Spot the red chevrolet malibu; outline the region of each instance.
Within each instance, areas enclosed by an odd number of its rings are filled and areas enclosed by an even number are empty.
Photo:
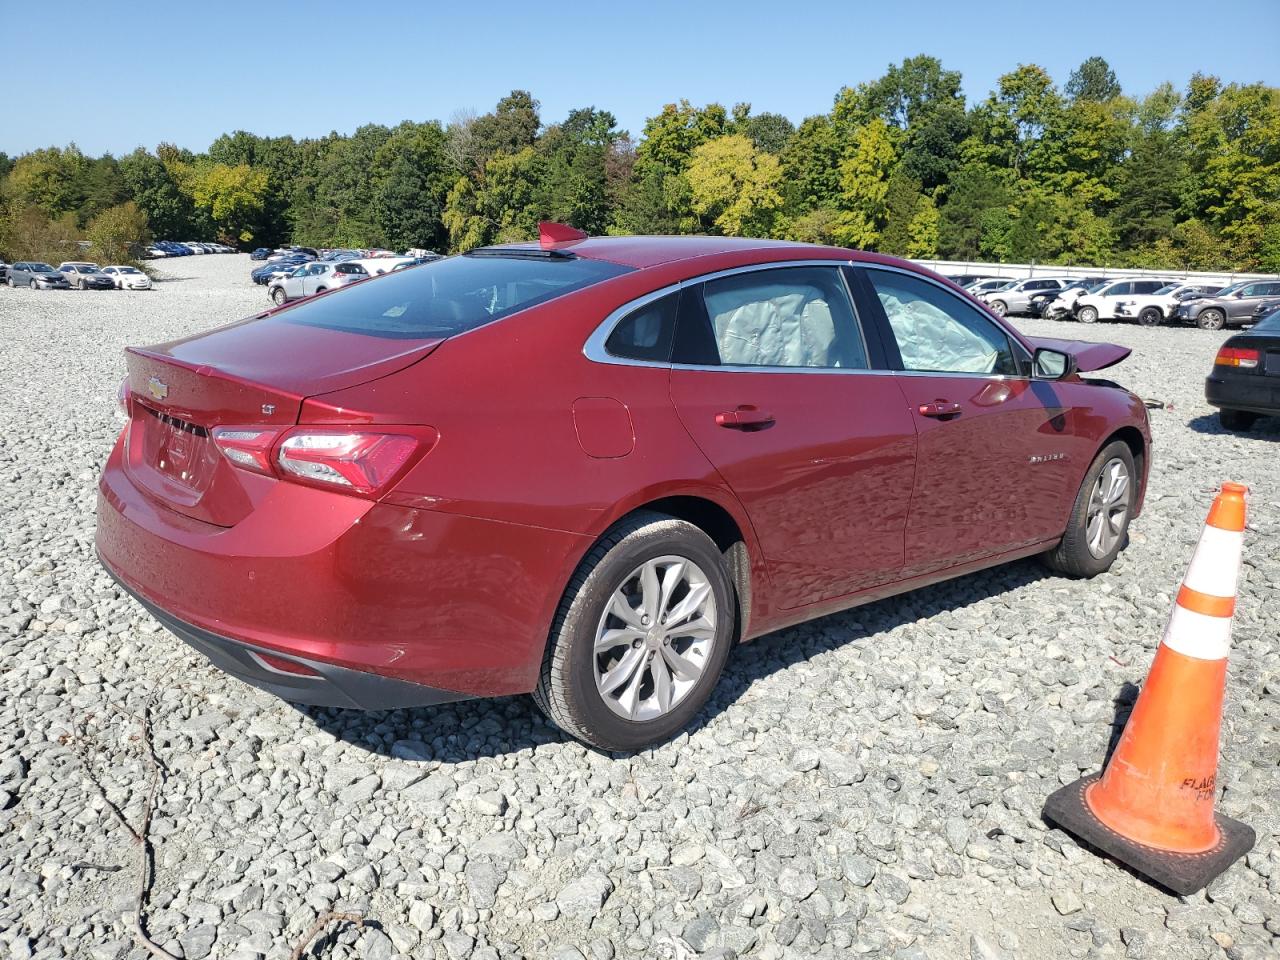
[[[582,238],[549,226],[541,243],[486,248],[371,280],[189,338],[127,352],[129,376],[120,393],[129,418],[101,476],[96,547],[108,571],[164,625],[227,672],[294,702],[376,710],[529,692],[562,729],[600,748],[634,749],[677,733],[706,701],[734,644],[798,622],[1035,553],[1064,574],[1089,577],[1110,567],[1142,505],[1151,440],[1143,403],[1114,383],[1081,375],[1124,359],[1123,347],[1026,337],[939,276],[894,258],[820,246],[728,238]]]

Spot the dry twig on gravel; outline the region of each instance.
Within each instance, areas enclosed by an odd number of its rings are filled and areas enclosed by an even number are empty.
[[[140,726],[139,740],[150,774],[149,784],[140,825],[136,829],[127,821],[122,810],[108,798],[105,789],[95,773],[85,746],[87,739],[87,719],[81,728],[81,735],[72,744],[82,763],[88,777],[106,806],[130,835],[139,850],[138,883],[134,910],[129,925],[134,940],[153,956],[165,960],[180,959],[154,942],[145,930],[144,917],[154,876],[154,857],[149,838],[149,832],[164,768],[156,754],[151,734],[150,711],[152,706],[148,703],[138,715],[119,707],[112,707],[119,713],[138,722]],[[301,960],[308,946],[321,932],[336,924],[351,923],[362,929],[365,921],[362,915],[354,913],[326,912],[320,916],[292,950],[289,960]],[[120,869],[81,862],[77,867],[107,870]]]
[[[314,938],[329,926],[346,922],[352,923],[358,928],[363,928],[364,920],[360,914],[352,913],[328,912],[320,915],[312,926],[296,944],[290,956],[290,960],[301,960],[308,946]]]

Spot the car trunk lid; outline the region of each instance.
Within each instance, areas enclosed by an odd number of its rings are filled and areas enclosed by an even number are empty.
[[[286,323],[259,323],[256,318],[180,341],[126,351],[130,421],[127,428],[126,469],[139,487],[177,513],[211,524],[230,527],[244,518],[278,480],[234,467],[217,449],[212,432],[219,427],[266,427],[282,430],[297,423],[303,401],[309,396],[352,387],[391,374],[429,355],[443,339],[392,340]]]

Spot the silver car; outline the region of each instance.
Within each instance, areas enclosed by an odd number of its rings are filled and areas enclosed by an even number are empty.
[[[352,262],[312,262],[301,265],[282,278],[273,280],[268,285],[269,296],[277,305],[347,285],[368,278],[369,274],[361,264]]]
[[[8,268],[8,283],[10,287],[28,286],[32,289],[68,289],[70,284],[66,277],[47,263],[39,262],[16,262]]]
[[[1060,292],[1073,282],[1070,278],[1038,277],[1019,281],[1013,284],[985,294],[981,298],[997,316],[1014,315],[1028,313],[1031,297],[1039,293]]]
[[[88,262],[64,262],[58,267],[58,271],[64,274],[72,285],[78,290],[95,289],[111,290],[115,288],[114,279],[103,273],[97,264]]]

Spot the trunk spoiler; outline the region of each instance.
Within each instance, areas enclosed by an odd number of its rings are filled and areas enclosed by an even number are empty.
[[[1116,344],[1040,337],[1027,337],[1028,342],[1034,348],[1044,348],[1068,354],[1074,358],[1078,372],[1087,372],[1101,370],[1119,363],[1128,357],[1132,352],[1131,348],[1121,346]]]

